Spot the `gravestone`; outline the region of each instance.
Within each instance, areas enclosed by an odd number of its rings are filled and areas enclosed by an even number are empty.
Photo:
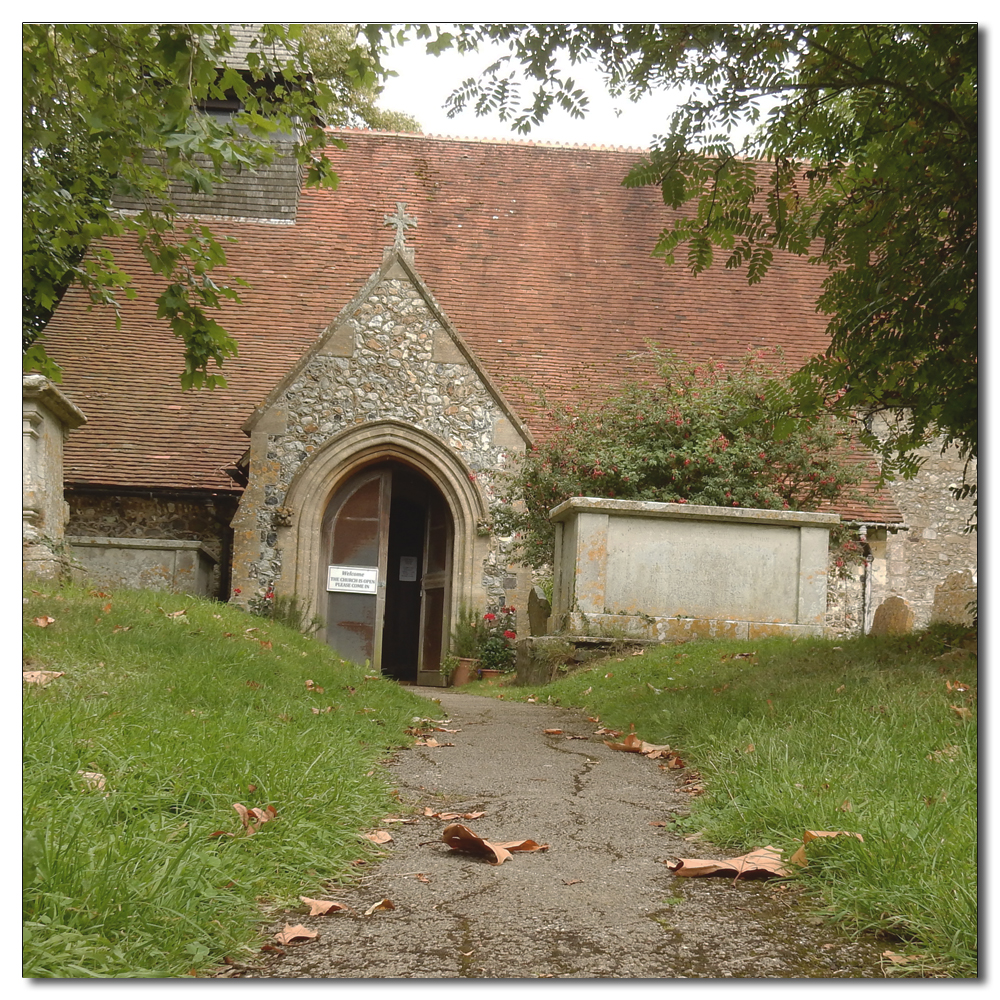
[[[970,624],[973,617],[968,605],[977,599],[977,588],[969,571],[950,573],[944,581],[935,588],[933,606],[930,618],[931,622],[944,622],[960,624]]]
[[[528,603],[529,635],[534,636],[544,636],[547,632],[547,622],[551,612],[551,606],[541,587],[534,586],[529,593]]]
[[[875,612],[870,634],[875,635],[882,635],[903,634],[912,631],[914,624],[914,613],[905,600],[897,596],[893,596],[888,598],[879,605]]]

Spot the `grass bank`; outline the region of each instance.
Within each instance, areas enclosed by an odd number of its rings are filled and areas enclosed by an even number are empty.
[[[47,684],[23,686],[23,768],[24,888],[23,976],[32,978],[179,977],[254,952],[263,908],[286,906],[357,874],[357,860],[375,858],[378,850],[360,835],[394,805],[379,762],[391,747],[411,742],[405,731],[415,716],[428,714],[428,702],[337,658],[327,647],[282,626],[216,603],[165,593],[40,588],[24,591],[24,669],[65,672]],[[248,837],[234,805],[273,811],[273,818]]]
[[[703,793],[691,796],[691,816],[678,821],[686,834],[699,833],[735,855],[770,843],[790,855],[801,844],[804,830],[851,831],[864,837],[810,846],[810,862],[800,875],[817,894],[826,915],[854,929],[882,932],[902,943],[888,949],[925,958],[902,968],[966,978],[977,975],[977,658],[938,659],[956,646],[963,630],[941,629],[916,635],[841,641],[772,639],[756,643],[701,642],[649,649],[643,654],[602,661],[538,689],[476,683],[469,691],[580,707],[610,728],[636,732],[645,742],[670,744],[699,775]]]

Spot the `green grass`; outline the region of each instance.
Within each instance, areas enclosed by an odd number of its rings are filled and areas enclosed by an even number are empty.
[[[937,661],[962,632],[942,629],[910,636],[835,641],[774,639],[753,643],[697,642],[649,649],[642,655],[606,660],[539,689],[474,685],[466,690],[512,699],[531,697],[579,707],[613,729],[634,730],[647,742],[670,744],[701,777],[704,793],[691,799],[692,815],[680,823],[684,832],[698,831],[735,854],[772,843],[790,855],[801,844],[804,830],[852,831],[863,835],[863,843],[845,838],[809,847],[810,864],[801,873],[828,915],[855,930],[875,930],[904,942],[907,953],[926,955],[930,966],[953,977],[977,976],[977,659]],[[755,651],[753,660],[731,657]]]
[[[213,967],[225,956],[246,960],[258,949],[257,933],[266,912],[350,880],[356,859],[374,859],[379,851],[359,835],[394,806],[378,762],[390,748],[412,741],[404,732],[415,716],[427,714],[427,703],[388,681],[366,677],[365,668],[341,662],[328,648],[274,622],[254,618],[232,607],[181,595],[118,591],[106,597],[80,588],[25,589],[24,669],[66,671],[47,686],[23,685],[24,976],[29,978],[178,977]],[[276,809],[276,817],[248,838],[231,804]],[[79,771],[102,774],[105,788],[89,790]],[[43,629],[32,622],[42,614],[55,620]]]

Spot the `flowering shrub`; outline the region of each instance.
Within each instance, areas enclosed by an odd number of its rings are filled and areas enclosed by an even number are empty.
[[[558,427],[540,446],[529,452],[501,485],[504,508],[497,513],[497,526],[501,533],[517,535],[520,558],[537,569],[552,563],[554,536],[547,512],[572,495],[752,508],[816,510],[859,479],[857,467],[845,463],[836,452],[849,430],[827,418],[805,420],[790,410],[791,397],[780,354],[748,353],[739,364],[728,369],[711,362],[701,365],[683,364],[670,354],[653,352],[659,378],[646,384],[630,383],[600,405],[551,413]]]
[[[486,612],[478,626],[478,649],[477,656],[483,669],[496,669],[506,672],[514,670],[515,654],[513,643],[516,639],[515,616],[516,609],[512,606],[503,606],[496,612]]]

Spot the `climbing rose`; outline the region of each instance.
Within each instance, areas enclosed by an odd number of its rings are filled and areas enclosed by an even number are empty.
[[[503,634],[505,638],[512,640],[516,638],[516,632],[509,630],[505,630]]]
[[[489,621],[493,621],[496,619],[496,615],[492,613],[486,613],[484,616],[484,620]]]

